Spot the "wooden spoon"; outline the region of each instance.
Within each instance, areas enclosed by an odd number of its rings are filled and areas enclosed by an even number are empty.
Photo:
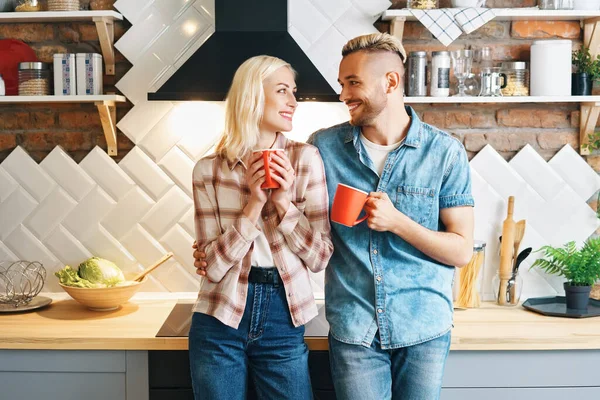
[[[516,223],[515,230],[514,248],[513,257],[513,266],[512,270],[514,270],[519,252],[519,250],[520,244],[524,236],[526,225],[526,220],[521,220]]]
[[[152,265],[148,267],[141,272],[132,279],[134,281],[141,281],[144,277],[166,261],[173,256],[173,252],[170,252],[166,254],[160,259]]]

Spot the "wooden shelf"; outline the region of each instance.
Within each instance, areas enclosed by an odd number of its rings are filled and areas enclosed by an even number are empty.
[[[496,15],[495,20],[502,21],[525,20],[546,20],[563,21],[567,20],[584,21],[596,18],[600,18],[600,10],[541,10],[534,8],[499,8],[493,10]],[[399,17],[405,18],[406,21],[418,21],[408,9],[399,9],[395,10],[387,10],[382,13],[382,20],[389,21]]]
[[[91,103],[95,104],[98,110],[107,144],[108,155],[113,156],[117,156],[116,132],[116,102],[126,102],[125,97],[121,95],[100,95],[92,96],[84,95],[62,96],[54,96],[0,96],[0,104],[20,104],[43,103]]]
[[[528,103],[585,103],[596,106],[600,106],[600,96],[558,96],[554,97],[546,96],[517,96],[495,97],[481,97],[477,96],[469,97],[433,97],[428,96],[424,97],[405,97],[404,99],[406,104],[479,104],[502,103],[515,103],[519,104]]]
[[[110,75],[115,75],[114,38],[114,21],[123,19],[122,15],[114,11],[65,11],[61,12],[47,11],[42,12],[0,12],[0,23],[33,23],[56,22],[83,22],[87,21],[95,23],[98,34],[104,62],[105,66],[105,74]]]

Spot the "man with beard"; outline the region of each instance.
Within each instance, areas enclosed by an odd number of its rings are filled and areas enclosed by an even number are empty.
[[[356,37],[343,47],[338,80],[342,88],[340,99],[348,106],[351,121],[313,133],[309,141],[319,149],[324,162],[330,205],[339,182],[370,193],[365,208],[368,214],[367,222],[354,227],[332,224],[333,255],[326,270],[326,314],[330,327],[329,343],[332,374],[337,398],[344,400],[380,400],[385,399],[434,400],[439,398],[444,367],[449,350],[453,308],[451,288],[455,266],[467,265],[472,254],[473,238],[473,217],[470,172],[466,153],[461,143],[445,132],[422,122],[412,108],[404,106],[403,89],[405,50],[399,40],[387,34],[381,33]],[[196,267],[207,267],[203,252],[195,250]]]
[[[325,302],[327,319],[330,325],[329,343],[332,374],[338,399],[374,400],[389,399],[430,400],[439,399],[444,366],[449,350],[453,308],[451,288],[455,267],[468,264],[472,254],[473,238],[473,202],[468,161],[463,145],[447,133],[421,122],[412,107],[404,107],[403,88],[405,50],[397,38],[383,33],[361,36],[349,41],[343,48],[338,80],[342,88],[340,99],[348,106],[351,121],[313,133],[309,141],[319,149],[324,162],[330,203],[333,199],[339,182],[370,193],[365,209],[368,215],[367,222],[354,227],[332,224],[333,255],[326,270]]]

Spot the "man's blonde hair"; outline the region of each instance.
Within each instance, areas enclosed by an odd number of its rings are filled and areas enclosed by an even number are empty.
[[[382,51],[396,53],[401,59],[403,63],[406,59],[406,52],[400,40],[394,36],[386,33],[374,33],[356,37],[347,42],[342,51],[342,56],[344,57],[355,52],[361,51],[374,52]]]
[[[250,58],[238,67],[227,95],[225,107],[225,121],[223,134],[216,147],[215,151],[230,161],[244,157],[255,148],[259,141],[260,133],[259,127],[263,117],[265,100],[263,81],[272,73],[282,67],[288,67],[296,75],[290,64],[276,57],[262,55]]]

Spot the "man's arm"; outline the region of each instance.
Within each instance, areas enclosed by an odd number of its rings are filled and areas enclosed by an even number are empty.
[[[445,208],[440,211],[440,218],[446,228],[443,232],[433,231],[417,223],[394,207],[391,201],[386,193],[375,192],[370,194],[366,209],[369,214],[368,224],[371,229],[378,231],[388,231],[395,234],[428,256],[444,264],[459,267],[466,265],[470,261],[473,251],[474,214],[471,206]]]

